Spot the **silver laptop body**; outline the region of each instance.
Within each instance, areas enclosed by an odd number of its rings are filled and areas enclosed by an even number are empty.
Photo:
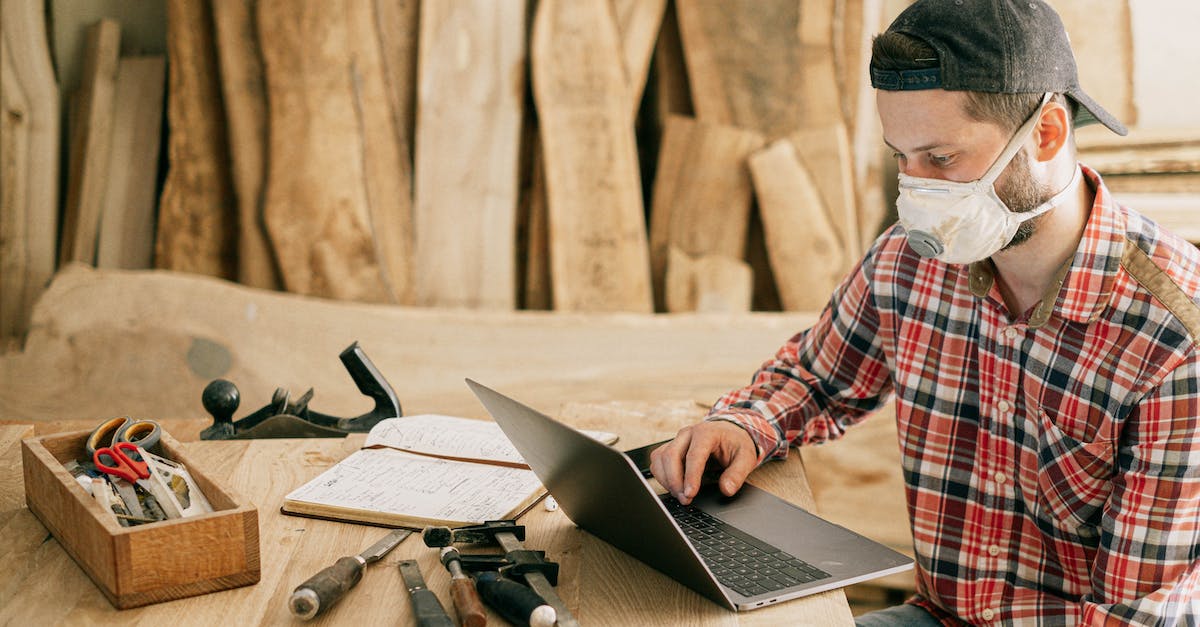
[[[748,610],[845,586],[911,569],[913,560],[863,536],[822,519],[748,483],[733,497],[724,497],[714,486],[703,487],[691,505],[699,510],[807,563],[824,575],[818,579],[763,593],[745,594],[721,583],[666,507],[676,505],[668,494],[659,496],[627,455],[489,388],[467,379],[468,385],[573,523],[719,604],[733,610]]]

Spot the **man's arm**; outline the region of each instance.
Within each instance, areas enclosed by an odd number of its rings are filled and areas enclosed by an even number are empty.
[[[1093,569],[1093,593],[1082,602],[1082,623],[1088,625],[1125,624],[1192,625],[1200,622],[1200,358],[1195,355],[1175,370],[1138,407],[1129,420],[1117,456],[1117,472],[1113,492],[1103,515],[1101,543]]]
[[[815,326],[796,335],[756,372],[751,385],[726,395],[716,403],[705,422],[682,429],[674,440],[656,450],[651,457],[651,470],[663,487],[685,504],[697,493],[704,466],[710,457],[726,468],[719,481],[720,490],[729,496],[738,490],[749,473],[769,457],[786,457],[788,445],[815,442],[838,438],[846,428],[880,406],[891,389],[890,374],[881,344],[880,320],[870,289],[876,249],[872,250],[838,287]]]

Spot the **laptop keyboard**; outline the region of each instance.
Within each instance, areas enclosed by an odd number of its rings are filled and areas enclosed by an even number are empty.
[[[830,577],[830,574],[755,538],[693,506],[680,504],[675,498],[666,497],[663,503],[721,583],[746,596],[754,596]]]

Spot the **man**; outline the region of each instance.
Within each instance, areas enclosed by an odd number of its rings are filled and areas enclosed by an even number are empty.
[[[831,440],[894,397],[915,556],[917,594],[908,604],[859,618],[861,625],[1014,624],[1196,624],[1200,619],[1200,261],[1197,249],[1115,202],[1096,172],[1076,163],[1072,126],[1098,121],[1123,136],[1126,129],[1079,88],[1073,54],[1058,15],[1038,0],[917,0],[874,43],[871,72],[884,134],[900,165],[899,225],[884,233],[834,293],[816,325],[794,337],[756,373],[751,385],[720,398],[705,422],[689,427],[652,456],[652,471],[663,486],[685,504],[694,496],[708,457],[725,465],[719,489],[731,495],[758,464],[787,455],[788,447]]]

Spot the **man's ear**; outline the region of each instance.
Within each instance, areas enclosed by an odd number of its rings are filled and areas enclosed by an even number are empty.
[[[1043,162],[1052,160],[1067,146],[1070,136],[1070,117],[1066,108],[1060,103],[1052,101],[1044,106],[1034,132],[1034,138],[1037,142],[1035,154],[1037,160]]]

